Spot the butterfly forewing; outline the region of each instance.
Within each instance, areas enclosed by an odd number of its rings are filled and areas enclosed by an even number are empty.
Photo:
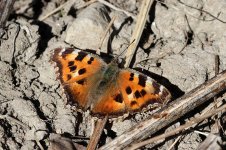
[[[68,98],[68,103],[74,104],[74,103],[78,104],[81,108],[87,108],[88,103],[89,99],[88,97],[89,93],[92,88],[93,84],[94,86],[98,80],[97,76],[101,73],[101,69],[103,69],[106,65],[98,56],[90,54],[80,50],[69,48],[65,49],[61,48],[57,48],[59,49],[56,49],[54,55],[52,59],[56,64],[56,65],[59,69],[59,77],[64,88],[66,94]]]

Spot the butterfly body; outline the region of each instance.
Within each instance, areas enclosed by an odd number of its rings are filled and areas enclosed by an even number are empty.
[[[170,98],[170,94],[168,90],[164,87],[152,79],[134,70],[128,69],[120,69],[115,61],[110,62],[112,63],[106,64],[99,56],[83,51],[69,48],[65,49],[61,48],[56,49],[52,59],[56,64],[59,69],[59,77],[68,98],[68,103],[73,105],[77,105],[84,110],[89,109],[93,115],[101,117],[107,115],[110,117],[116,117],[123,114],[136,112],[148,106],[155,106],[155,104],[161,104],[167,102]]]

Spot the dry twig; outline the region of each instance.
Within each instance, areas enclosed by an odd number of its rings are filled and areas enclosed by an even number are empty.
[[[13,9],[12,9],[15,2],[15,0],[3,0],[1,1],[0,2],[0,37],[4,34],[4,30],[3,29],[10,14]]]
[[[180,0],[177,1],[182,4],[183,4],[183,5],[193,9],[199,10],[200,12],[208,14],[208,15],[217,20],[221,22],[222,23],[226,23],[226,21],[224,21],[213,15],[207,11],[194,7],[189,5],[185,3]]]
[[[107,27],[107,28],[101,37],[103,38],[101,39],[99,44],[97,45],[99,46],[96,52],[96,53],[100,55],[100,51],[102,44],[103,46],[104,39],[105,39],[107,34],[112,26],[116,18],[116,16],[113,16],[110,22]]]
[[[195,118],[192,120],[183,125],[182,125],[174,130],[161,135],[155,137],[139,143],[135,144],[134,144],[128,149],[133,150],[139,148],[148,144],[150,144],[162,139],[164,139],[171,136],[179,133],[185,129],[186,129],[192,126],[193,125],[198,123],[222,111],[223,112],[225,112],[226,110],[226,104],[225,104],[219,108],[212,111],[206,114],[204,114],[197,118]]]
[[[126,14],[126,15],[132,17],[135,21],[136,19],[136,17],[132,14],[122,9],[116,7],[110,3],[104,0],[96,0],[101,3],[102,3],[107,6],[113,9],[113,10],[120,11]]]
[[[215,124],[213,126],[213,130],[215,130],[211,132],[213,133],[218,133],[219,131],[219,123],[218,114],[216,115]],[[215,55],[215,69],[214,67],[215,71],[215,77],[218,73],[219,75],[219,55]],[[217,96],[215,96],[214,99],[215,107],[213,108],[217,109]]]
[[[77,9],[80,9],[85,7],[93,3],[98,2],[99,2],[117,11],[120,11],[124,13],[128,16],[133,17],[131,18],[136,19],[136,17],[132,14],[122,9],[116,7],[110,3],[104,0],[91,0],[87,2],[81,6],[78,6]],[[62,9],[68,4],[70,4],[75,1],[73,0],[70,1],[70,0],[66,2],[55,9],[39,19],[40,21],[44,21],[46,19],[50,16],[56,13]]]
[[[8,115],[0,115],[0,119],[8,119],[6,120],[11,121],[21,126],[26,129],[29,129],[29,126],[18,120]]]
[[[182,136],[178,136],[176,140],[171,144],[173,145],[169,145],[171,146],[166,150],[170,150],[173,149],[174,145],[180,140]]]
[[[98,143],[101,135],[103,131],[105,125],[108,119],[108,116],[107,116],[103,119],[98,119],[96,124],[94,132],[93,132],[88,145],[87,148],[87,150],[95,150]]]
[[[44,16],[39,18],[41,19],[38,20],[43,21],[49,17],[50,16],[54,14],[62,9],[67,5],[72,3],[73,1],[74,3],[74,0],[70,0],[66,2],[55,9]]]
[[[131,45],[128,48],[126,55],[126,62],[125,66],[128,67],[131,63],[132,59],[137,48],[137,46],[140,40],[141,34],[142,36],[143,31],[146,21],[150,8],[153,2],[153,0],[143,0],[140,10],[140,11],[137,17],[136,25],[133,32],[132,36],[130,40]]]

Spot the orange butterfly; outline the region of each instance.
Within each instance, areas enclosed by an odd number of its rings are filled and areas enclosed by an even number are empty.
[[[131,113],[139,111],[148,106],[155,106],[155,104],[162,104],[167,102],[171,97],[170,92],[163,86],[159,84],[155,81],[149,77],[143,74],[131,69],[120,69],[115,61],[110,62],[112,63],[107,64],[98,56],[81,50],[69,48],[59,48],[55,50],[52,60],[57,63],[55,64],[59,69],[59,77],[68,98],[68,103],[72,104],[72,105],[76,104],[84,110],[90,109],[91,113],[92,114],[100,117],[106,115],[110,117],[116,117],[127,113]]]

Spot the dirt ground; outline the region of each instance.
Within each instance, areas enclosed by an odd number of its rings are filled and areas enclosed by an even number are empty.
[[[82,0],[70,1],[60,11],[44,19],[42,18],[59,6],[64,4],[65,0],[57,0],[53,1],[43,0],[18,0],[14,6],[14,10],[7,23],[6,33],[1,37],[0,46],[0,149],[12,150],[19,149],[27,150],[34,149],[49,148],[51,138],[61,141],[73,139],[74,145],[77,149],[84,149],[93,130],[93,125],[92,118],[88,112],[82,112],[74,111],[64,104],[66,100],[61,86],[56,77],[54,66],[49,61],[55,48],[60,47],[69,47],[73,46],[82,49],[87,49],[94,50],[98,48],[102,34],[106,29],[109,22],[113,16],[117,16],[113,26],[112,33],[107,35],[101,48],[101,52],[116,56],[128,46],[136,21],[132,17],[137,15],[140,10],[141,1],[129,0],[109,0],[114,6],[131,14],[130,16],[118,10],[108,7],[101,3],[94,3],[86,7],[81,7],[86,3]],[[152,6],[149,15],[148,20],[136,53],[132,68],[140,68],[165,78],[168,82],[167,86],[175,99],[193,89],[211,78],[215,76],[215,57],[219,55],[219,72],[226,70],[226,1],[222,0],[215,1],[209,0],[192,0],[188,1],[166,0],[164,1],[155,1]],[[108,123],[101,139],[100,145],[104,144],[121,134],[133,126],[139,121],[146,118],[149,114],[138,114],[132,117]],[[198,145],[206,138],[195,132],[187,132],[175,146],[175,149],[181,150],[186,149],[192,150],[197,149]],[[168,141],[154,148],[156,149],[166,149],[172,144],[173,140]],[[208,125],[198,129],[208,131],[210,130]]]

